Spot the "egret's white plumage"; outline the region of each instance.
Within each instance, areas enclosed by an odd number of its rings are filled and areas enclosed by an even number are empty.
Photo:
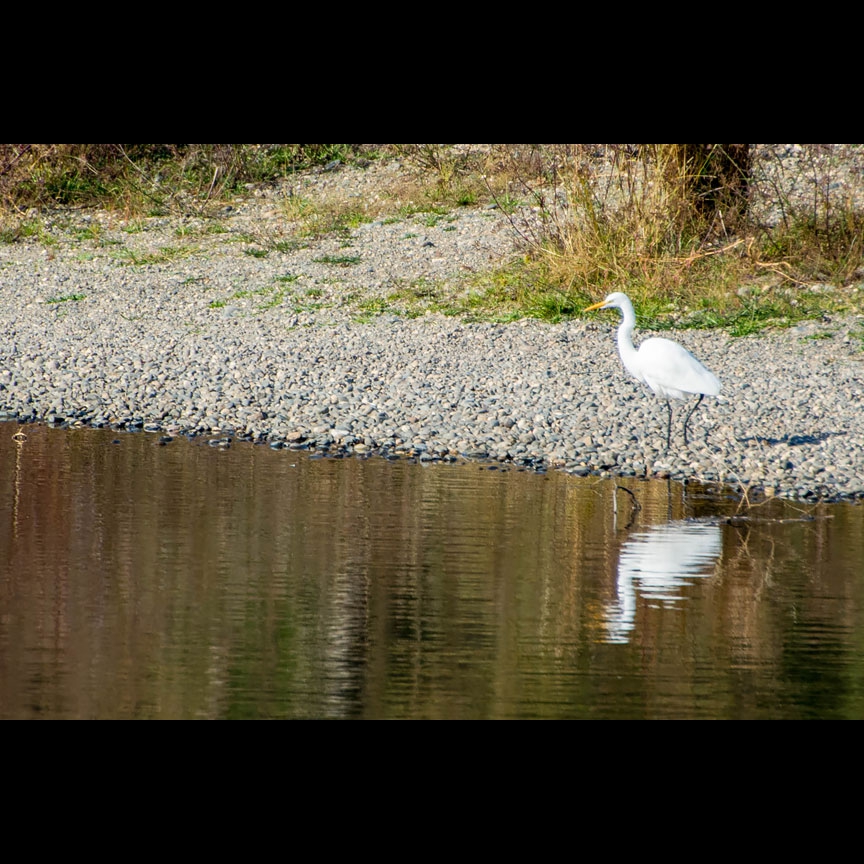
[[[631,302],[627,296],[619,291],[607,296],[604,301],[588,307],[585,311],[604,308],[619,308],[624,316],[617,334],[619,352],[623,365],[636,379],[650,387],[658,396],[666,400],[669,413],[667,429],[667,449],[670,445],[672,411],[670,399],[683,400],[692,395],[699,395],[699,399],[688,414],[684,423],[684,440],[687,444],[687,425],[692,414],[706,395],[718,396],[721,388],[721,382],[682,346],[668,339],[652,337],[643,341],[638,349],[633,346],[632,335],[636,321],[635,313]]]

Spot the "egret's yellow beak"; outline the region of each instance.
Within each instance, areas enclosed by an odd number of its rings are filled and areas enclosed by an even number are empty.
[[[602,308],[605,306],[606,302],[605,300],[598,303],[591,305],[582,311],[586,312]]]

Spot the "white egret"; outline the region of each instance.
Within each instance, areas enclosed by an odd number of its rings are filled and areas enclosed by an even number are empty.
[[[630,299],[620,291],[607,296],[604,301],[587,307],[585,311],[606,308],[620,308],[624,319],[618,329],[617,336],[619,352],[623,365],[636,379],[650,387],[656,395],[666,400],[668,412],[667,437],[667,451],[671,445],[672,399],[684,400],[690,395],[698,394],[699,398],[684,420],[684,441],[687,445],[687,426],[692,415],[706,395],[718,396],[721,388],[721,382],[681,345],[664,338],[649,338],[642,342],[638,350],[633,346],[632,335],[636,321],[634,310]]]

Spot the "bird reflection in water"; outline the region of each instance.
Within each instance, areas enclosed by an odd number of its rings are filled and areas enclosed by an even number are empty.
[[[635,626],[637,597],[643,598],[649,606],[669,608],[681,604],[684,599],[682,589],[694,583],[695,579],[713,575],[715,564],[721,553],[721,530],[719,525],[695,522],[670,522],[629,536],[623,544],[619,555],[617,581],[617,599],[606,607],[606,642],[627,643]]]

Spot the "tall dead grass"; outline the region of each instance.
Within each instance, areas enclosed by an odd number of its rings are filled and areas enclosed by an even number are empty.
[[[839,145],[695,145],[553,144],[545,145],[507,145],[499,151],[506,168],[508,195],[521,197],[527,203],[511,219],[526,242],[532,267],[542,272],[541,290],[556,291],[574,302],[621,289],[640,300],[684,306],[736,305],[741,294],[753,290],[793,289],[818,280],[840,287],[864,276],[864,171],[864,148]]]

